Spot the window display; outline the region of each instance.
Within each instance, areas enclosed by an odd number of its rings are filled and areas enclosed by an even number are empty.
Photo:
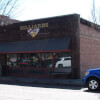
[[[29,54],[20,54],[20,67],[26,67],[31,65],[31,55]]]
[[[12,67],[40,67],[40,54],[7,54],[7,66]]]
[[[41,61],[42,67],[46,67],[51,68],[52,66],[52,53],[42,53],[41,56]]]
[[[35,67],[41,67],[40,56],[40,54],[31,54],[31,58],[32,66]]]
[[[19,67],[20,65],[20,61],[19,63],[20,58],[18,54],[7,54],[7,65],[10,67]]]
[[[42,67],[47,68],[52,68],[54,64],[55,68],[67,67],[71,67],[71,53],[67,52],[61,52],[59,53],[29,53],[23,54],[25,53],[21,54],[7,54],[7,66],[11,67],[9,68],[16,67],[32,67],[39,68],[37,67],[41,68],[40,67],[44,68]]]

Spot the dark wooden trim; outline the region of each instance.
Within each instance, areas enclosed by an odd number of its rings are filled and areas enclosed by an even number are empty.
[[[18,52],[0,52],[0,54],[4,54],[17,53],[47,53],[45,52],[49,53],[48,52],[54,53],[52,52],[71,52],[73,50],[69,49],[67,50],[59,50],[47,51],[30,51]]]

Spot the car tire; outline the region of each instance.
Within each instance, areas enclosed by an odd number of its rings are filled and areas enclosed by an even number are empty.
[[[63,66],[64,65],[60,64],[59,63],[58,68],[62,68]]]
[[[99,80],[95,78],[92,78],[88,80],[87,85],[88,89],[92,91],[98,90],[100,88],[100,84]]]

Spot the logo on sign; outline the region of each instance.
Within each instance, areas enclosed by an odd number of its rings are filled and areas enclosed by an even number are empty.
[[[32,37],[36,37],[38,34],[40,30],[40,28],[36,28],[32,29],[31,28],[27,30],[28,34],[32,36]]]

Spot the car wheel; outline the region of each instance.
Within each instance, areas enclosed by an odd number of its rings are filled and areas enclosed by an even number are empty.
[[[100,85],[99,81],[95,78],[90,78],[92,79],[89,79],[87,83],[88,89],[93,91],[98,90]]]
[[[60,64],[59,63],[58,68],[62,68],[63,66],[64,65]]]

